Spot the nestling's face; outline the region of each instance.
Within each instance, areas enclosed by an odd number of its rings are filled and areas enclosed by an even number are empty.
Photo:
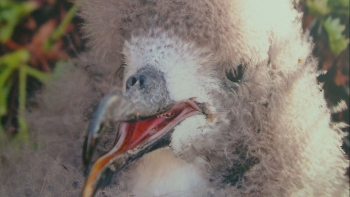
[[[134,161],[151,151],[160,147],[169,146],[175,154],[181,154],[183,147],[199,135],[203,135],[212,130],[210,129],[217,120],[215,104],[211,96],[213,90],[219,90],[222,83],[219,78],[219,74],[214,70],[212,65],[216,63],[211,54],[204,49],[196,49],[190,44],[185,44],[176,37],[169,37],[163,33],[156,37],[132,37],[130,41],[125,43],[124,50],[125,63],[123,85],[123,93],[117,93],[113,92],[104,98],[96,111],[85,143],[84,156],[86,165],[88,165],[95,146],[104,123],[110,121],[122,122],[118,130],[117,142],[114,148],[95,163],[85,184],[84,195],[88,196],[94,193],[98,181],[105,176],[106,171],[119,171]]]

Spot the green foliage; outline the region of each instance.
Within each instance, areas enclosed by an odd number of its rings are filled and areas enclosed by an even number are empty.
[[[72,19],[75,15],[79,8],[80,7],[76,4],[74,4],[70,10],[67,13],[63,20],[54,31],[51,35],[44,43],[43,49],[47,51],[52,49],[52,48],[57,40],[61,38],[64,35],[64,31],[70,23]]]
[[[331,0],[328,2],[330,9],[331,7],[332,12],[340,14],[343,14],[349,16],[349,0]]]
[[[349,39],[344,36],[343,32],[346,27],[342,24],[340,19],[345,17],[345,18],[349,17],[349,0],[306,0],[306,4],[310,12],[319,20],[320,24],[324,28],[328,35],[329,46],[333,54],[337,56],[346,49],[349,43]]]
[[[31,12],[35,10],[37,6],[32,2],[31,1],[25,2],[16,2],[8,0],[0,0],[0,43],[4,43],[10,39],[17,24],[24,18],[28,16]]]
[[[27,128],[24,117],[26,98],[26,86],[27,76],[30,75],[44,83],[48,80],[49,75],[30,67],[27,63],[30,59],[30,54],[28,50],[24,49],[18,50],[0,57],[0,118],[7,114],[7,101],[10,89],[16,78],[13,76],[17,73],[19,73],[18,83],[19,85],[19,99],[18,97],[19,106],[18,111],[19,133],[17,136],[18,139],[27,139],[26,127]],[[3,130],[1,127],[0,131]]]
[[[315,16],[320,17],[324,16],[329,14],[331,10],[330,9],[328,6],[328,0],[307,0],[307,7],[309,8],[310,12],[314,14]]]
[[[28,76],[30,76],[44,84],[51,78],[51,74],[47,74],[30,66],[29,63],[31,59],[31,53],[33,49],[27,49],[25,47],[3,54],[0,58],[0,120],[9,113],[9,109],[8,100],[14,98],[9,98],[11,90],[18,87],[18,106],[17,110],[18,118],[18,132],[14,140],[21,142],[28,141],[27,125],[24,116],[26,108],[27,80]],[[29,17],[32,12],[39,8],[35,1],[0,0],[0,43],[5,44],[13,38],[13,33],[15,29],[25,18]],[[44,51],[48,51],[52,50],[58,40],[62,38],[68,25],[69,25],[71,21],[78,9],[78,5],[74,5],[67,13],[62,21],[45,41],[41,47]],[[4,129],[0,123],[0,143],[7,140],[5,128]]]
[[[329,17],[324,21],[323,25],[328,34],[328,38],[331,50],[335,55],[338,55],[347,48],[349,41],[349,39],[345,37],[342,33],[345,29],[345,25],[340,24],[340,22],[339,18],[333,19],[330,17]]]

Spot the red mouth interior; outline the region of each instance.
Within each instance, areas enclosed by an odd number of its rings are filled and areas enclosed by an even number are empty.
[[[119,132],[119,138],[117,143],[112,149],[112,150],[96,161],[84,185],[83,196],[93,194],[94,190],[95,192],[96,185],[95,181],[98,180],[101,175],[101,171],[108,166],[108,165],[113,159],[129,150],[134,148],[139,145],[143,143],[151,142],[155,142],[160,139],[165,135],[173,128],[183,120],[190,116],[202,113],[202,111],[195,102],[191,100],[187,100],[174,106],[166,112],[157,116],[136,122],[131,123],[125,122],[120,125]]]
[[[126,122],[121,124],[119,129],[119,133],[125,133],[125,139],[118,139],[123,141],[121,145],[118,152],[124,152],[133,148],[149,139],[152,140],[161,136],[162,136],[184,119],[201,111],[201,110],[195,102],[191,101],[187,101],[176,105],[166,112],[157,116],[148,119],[135,122]]]

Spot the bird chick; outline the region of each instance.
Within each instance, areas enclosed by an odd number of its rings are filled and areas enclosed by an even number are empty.
[[[317,60],[311,55],[312,45],[308,34],[303,32],[301,26],[301,15],[295,8],[298,2],[275,0],[262,1],[256,0],[120,0],[80,1],[82,8],[80,14],[86,21],[83,29],[91,51],[81,55],[76,65],[68,65],[38,98],[43,105],[27,114],[31,124],[31,132],[39,146],[37,150],[26,149],[25,155],[13,154],[11,147],[2,152],[6,162],[0,162],[1,170],[1,196],[220,196],[349,196],[349,186],[344,172],[349,163],[341,148],[342,134],[338,126],[331,122],[329,110],[324,99],[321,86],[317,82]]]

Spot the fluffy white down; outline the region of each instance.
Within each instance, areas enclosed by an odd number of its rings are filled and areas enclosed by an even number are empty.
[[[197,196],[202,196],[206,195],[208,184],[203,175],[196,166],[195,166],[177,158],[167,149],[160,149],[148,154],[139,161],[135,170],[132,175],[133,179],[129,182],[131,182],[132,193],[137,196],[153,197],[156,196],[166,196],[173,197],[182,196],[186,197]]]
[[[125,56],[125,62],[124,85],[127,78],[135,73],[144,66],[152,66],[164,73],[167,84],[166,85],[172,99],[176,101],[184,100],[192,97],[197,98],[197,102],[212,102],[208,95],[210,90],[219,88],[219,79],[214,78],[210,75],[213,68],[206,66],[214,63],[217,61],[213,55],[209,53],[209,49],[197,48],[191,43],[187,43],[177,38],[179,37],[168,35],[172,33],[164,33],[159,29],[154,30],[150,30],[149,34],[153,33],[157,35],[157,37],[153,37],[146,35],[139,37],[132,37],[130,41],[126,43],[123,52]]]

